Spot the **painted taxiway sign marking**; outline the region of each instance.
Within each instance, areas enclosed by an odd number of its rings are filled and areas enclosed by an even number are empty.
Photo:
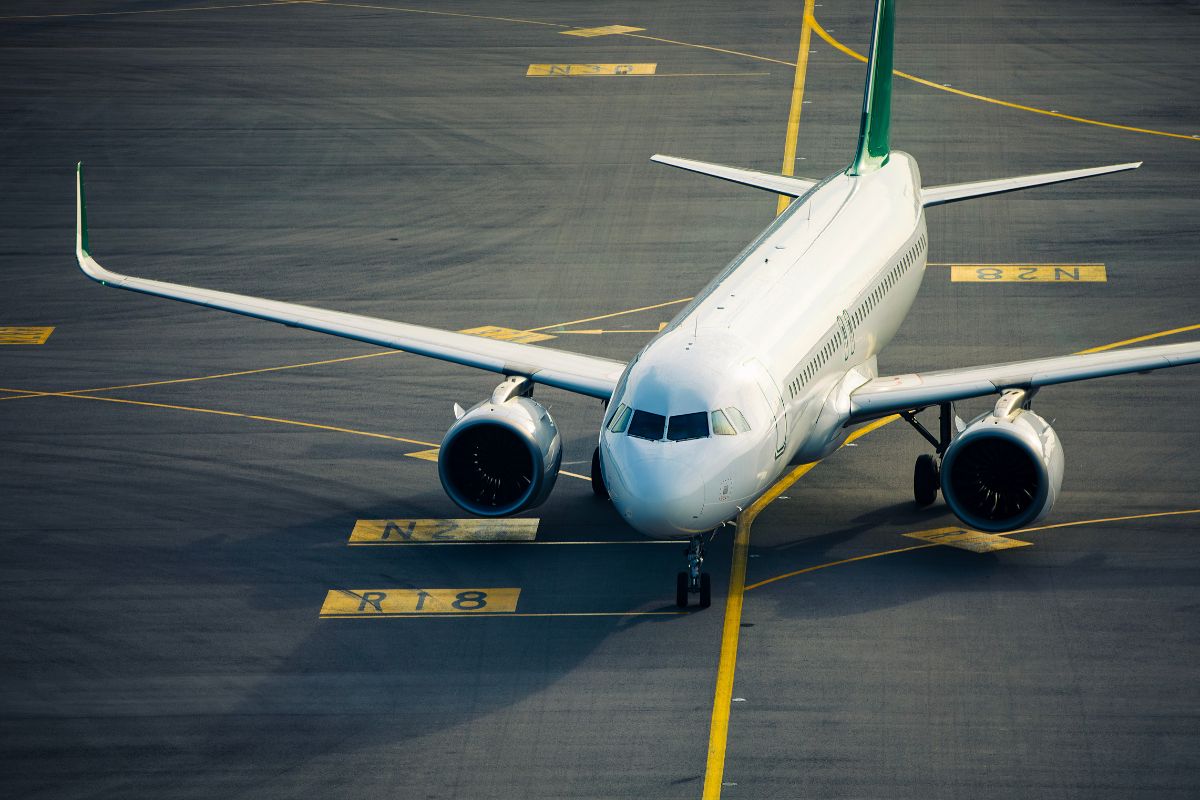
[[[1033,543],[1014,539],[1009,537],[970,530],[959,527],[948,527],[931,530],[902,534],[906,537],[937,544],[945,545],[978,553],[984,553],[1013,548],[1028,546]]]
[[[654,75],[658,64],[652,63],[625,63],[623,64],[530,64],[527,70],[526,77],[565,77],[598,76]]]
[[[520,588],[398,588],[394,589],[341,589],[328,591],[320,612],[322,618],[409,616],[417,614],[455,615],[460,614],[512,613],[516,611]]]
[[[461,330],[458,332],[482,337],[519,343],[530,343],[553,339],[552,335],[530,331],[514,329],[496,326],[481,326],[479,327]]]
[[[0,327],[0,345],[40,345],[45,343],[55,328],[51,326],[36,327]]]
[[[472,518],[468,519],[401,519],[357,520],[347,544],[354,545],[401,545],[409,543],[452,542],[518,542],[535,540],[540,520],[536,518],[516,518],[494,519]]]
[[[581,37],[593,37],[626,33],[645,30],[644,28],[620,25],[610,25],[601,27],[575,29],[561,32],[564,35],[569,35]]]
[[[1102,264],[951,264],[951,282],[995,283],[1006,282],[1024,283],[1029,282],[1068,283],[1097,282],[1107,282],[1106,267]]]

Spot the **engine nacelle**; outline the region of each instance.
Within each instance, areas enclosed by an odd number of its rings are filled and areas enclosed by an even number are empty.
[[[487,517],[506,516],[541,504],[548,496],[556,481],[562,458],[561,438],[552,417],[545,408],[531,398],[532,384],[525,378],[509,378],[494,391],[491,397],[463,413],[449,429],[442,442],[438,460],[439,477],[446,493],[455,503],[472,514]]]
[[[941,486],[945,500],[957,517],[972,528],[988,532],[1009,531],[1030,524],[1049,512],[1061,488],[1064,466],[1063,449],[1055,431],[1043,418],[1022,407],[1026,396],[1025,391],[1011,390],[1004,393],[993,410],[973,419],[947,448],[941,463]]]

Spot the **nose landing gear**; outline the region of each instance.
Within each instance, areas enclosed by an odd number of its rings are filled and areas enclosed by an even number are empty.
[[[691,537],[687,551],[688,569],[677,574],[676,587],[676,605],[681,608],[686,608],[689,604],[689,594],[699,594],[699,607],[706,608],[711,605],[711,579],[709,574],[702,571],[702,566],[704,559],[704,546],[702,534]]]

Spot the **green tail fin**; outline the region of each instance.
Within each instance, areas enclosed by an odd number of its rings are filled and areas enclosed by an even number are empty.
[[[875,171],[887,163],[890,154],[889,139],[893,69],[893,40],[895,13],[895,0],[877,0],[867,68],[867,75],[857,150],[853,161],[847,171],[848,175],[860,175]]]
[[[77,233],[80,249],[86,254],[90,254],[83,178],[83,167],[82,162],[77,162]]]

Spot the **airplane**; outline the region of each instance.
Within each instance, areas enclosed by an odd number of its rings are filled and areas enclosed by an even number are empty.
[[[77,260],[82,271],[100,284],[309,329],[505,375],[490,397],[465,410],[459,404],[437,455],[440,482],[453,502],[472,514],[491,518],[514,514],[541,505],[553,489],[562,459],[561,435],[550,413],[531,396],[537,384],[600,399],[605,404],[591,471],[593,491],[610,500],[627,524],[649,537],[688,540],[687,568],[676,575],[677,605],[711,604],[711,580],[703,568],[705,540],[768,490],[790,465],[822,459],[838,448],[855,426],[898,413],[933,446],[914,465],[914,498],[921,507],[935,502],[939,490],[951,511],[970,528],[991,532],[1013,531],[1047,515],[1061,490],[1064,452],[1054,428],[1031,409],[1035,394],[1045,386],[1200,362],[1200,341],[897,375],[879,375],[877,358],[904,320],[921,284],[928,258],[927,207],[1138,168],[1139,162],[938,186],[923,186],[915,158],[889,145],[895,0],[876,0],[857,148],[848,168],[817,181],[655,154],[652,161],[794,198],[788,207],[628,362],[126,275],[107,270],[91,257],[81,164],[77,165]],[[966,422],[955,414],[956,401],[998,395],[994,408]],[[914,415],[935,406],[941,415],[937,433],[929,432]]]

